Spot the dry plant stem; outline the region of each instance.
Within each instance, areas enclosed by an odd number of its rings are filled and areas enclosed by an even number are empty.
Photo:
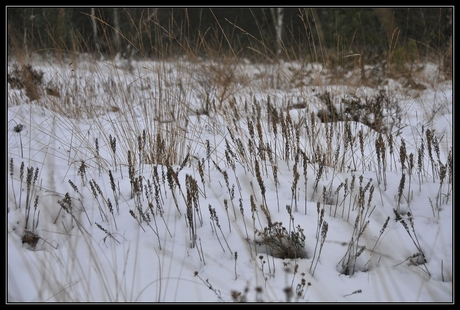
[[[351,127],[349,122],[346,122],[345,125],[346,134],[347,138],[348,144],[352,153],[352,156],[351,156],[353,163],[353,167],[352,169],[356,171],[357,169],[357,165],[355,161],[355,156],[356,158],[354,151],[354,144],[356,137],[354,137],[351,131]]]
[[[352,178],[350,186],[350,199],[348,212],[347,217],[347,222],[349,221],[350,211],[352,205],[353,205],[352,200],[352,198],[353,200],[352,195],[354,188],[356,175],[352,175]]]
[[[291,189],[291,205],[292,205],[296,206],[294,208],[295,212],[298,212],[297,195],[297,185],[300,175],[297,171],[297,166],[298,156],[296,156],[296,160],[294,165],[293,168],[294,179],[293,182]]]
[[[427,268],[425,262],[426,264],[426,260],[425,255],[421,248],[419,241],[415,232],[415,229],[412,215],[409,211],[407,214],[408,219],[410,223],[410,225],[412,229],[413,235],[412,235],[406,222],[402,217],[400,213],[395,209],[393,209],[393,211],[396,217],[396,221],[400,222],[402,224],[418,251],[419,252],[415,254],[411,257],[414,258],[419,256],[423,259],[422,263],[417,263],[417,265],[423,264],[425,266],[427,274],[430,275],[430,273]]]
[[[261,175],[259,165],[257,160],[255,160],[255,165],[256,177],[259,184],[260,190],[261,188],[261,193],[263,201],[263,210],[270,222],[270,216],[265,194],[266,189]]]
[[[251,246],[249,242],[250,239],[249,238],[247,227],[246,223],[245,222],[244,211],[242,199],[240,197],[239,202],[240,212],[242,217],[243,223],[245,229],[246,235],[246,240],[248,241],[250,248]]]
[[[120,242],[114,237],[112,233],[108,232],[107,229],[106,229],[96,222],[95,221],[96,226],[101,230],[106,233],[107,236],[104,238],[104,242],[107,237],[109,237],[117,243],[120,244]]]
[[[20,168],[20,186],[19,201],[18,206],[20,210],[21,208],[21,201],[23,188],[24,172],[24,163],[22,160]]]
[[[426,133],[426,137],[428,153],[431,164],[432,169],[433,183],[435,182],[435,164],[432,153],[433,144],[434,136],[434,132],[429,129],[428,129],[424,132]]]
[[[422,190],[422,186],[423,176],[422,171],[423,173],[423,159],[424,155],[423,154],[424,150],[423,137],[420,144],[420,146],[417,151],[417,162],[418,186],[418,192],[420,193]]]
[[[441,272],[442,282],[445,282],[443,268],[443,261],[441,258]]]
[[[194,276],[199,278],[210,290],[212,290],[220,301],[223,301],[220,290],[215,289],[211,284],[209,281],[209,279],[204,280],[204,279],[200,277],[198,271],[195,271],[194,274]]]
[[[397,207],[397,211],[400,212],[401,196],[402,198],[403,192],[403,191],[405,183],[405,175],[406,174],[402,173],[400,182],[398,188],[398,196]]]
[[[187,216],[189,230],[190,236],[190,246],[191,248],[195,248],[196,244],[196,237],[195,228],[192,217],[193,211],[190,210],[192,209],[188,207],[187,209],[187,213],[186,218]]]
[[[234,262],[235,260],[234,269],[235,275],[235,279],[236,281],[238,277],[237,270],[237,262],[238,254],[236,251],[234,254]]]
[[[197,239],[199,240],[199,248],[197,247],[196,246],[197,250],[197,251],[201,261],[202,261],[205,266],[206,264],[204,254],[201,241],[201,238]]]
[[[130,199],[134,198],[134,185],[135,181],[134,172],[134,165],[132,159],[131,151],[128,150],[127,157],[128,155],[128,175],[130,180],[131,190],[131,194]]]
[[[38,214],[36,218],[36,212],[38,204],[39,197],[37,194],[34,201],[34,210],[32,224],[32,233],[34,233],[38,225],[39,219],[40,210],[39,212],[38,210]]]
[[[370,264],[372,256],[374,253],[379,241],[385,230],[387,226],[390,219],[390,217],[388,216],[380,232],[379,236],[378,236],[373,248],[372,248],[369,260],[368,261],[365,265],[366,266]]]
[[[95,199],[98,205],[99,212],[102,220],[104,222],[108,221],[108,218],[103,209],[101,203],[98,198],[98,193],[96,189],[96,188],[100,188],[99,187],[96,182],[93,179],[89,181],[89,182],[93,196]]]
[[[411,190],[412,173],[414,166],[414,164],[413,153],[410,153],[408,159],[408,169],[407,167],[409,178],[407,194],[407,202],[409,210],[410,210],[410,204],[412,195]]]
[[[274,176],[275,189],[277,200],[277,207],[278,213],[280,210],[279,205],[279,201],[278,184],[279,184],[278,177],[278,172],[277,174],[278,167],[275,165],[272,166],[273,178]]]
[[[113,175],[111,170],[108,171],[109,175],[110,183],[113,194],[115,201],[117,212],[119,214],[120,214],[119,205],[119,195],[117,194],[116,187]]]
[[[27,188],[26,205],[25,209],[26,211],[25,223],[25,227],[26,231],[28,229],[28,225],[30,213],[32,198],[34,194],[35,190],[35,184],[38,177],[39,170],[38,166],[35,170],[35,174],[32,172],[34,172],[33,167],[26,169],[28,170],[26,182],[27,182]]]
[[[16,202],[17,200],[15,192],[13,179],[14,175],[14,164],[12,156],[10,159],[10,171],[11,185],[13,193],[14,201]],[[20,205],[16,205],[17,209],[20,209]],[[9,213],[9,209],[8,207],[8,211]]]
[[[292,276],[291,286],[291,290],[292,290],[294,285],[295,275],[297,274],[299,266],[297,263],[294,268],[293,277]]]
[[[178,180],[177,175],[174,171],[171,166],[167,166],[167,176],[169,188],[170,188],[173,199],[176,206],[176,208],[179,213],[179,215],[182,215],[182,213],[179,208],[179,206],[176,195],[175,194],[175,189],[176,185],[179,186],[179,190],[180,188],[180,184]],[[185,197],[184,200],[185,201],[186,201]]]
[[[356,290],[349,294],[343,295],[343,297],[350,296],[354,294],[358,294],[363,292],[362,291],[361,289],[357,290]]]
[[[95,139],[95,143],[96,159],[98,168],[99,176],[100,178],[101,176],[101,160],[99,152],[99,143],[98,138]]]
[[[256,239],[257,230],[256,227],[256,215],[257,211],[253,196],[252,194],[250,197],[251,208],[251,212],[253,224],[253,240],[255,243]],[[256,247],[254,247],[254,253],[256,256],[257,252]],[[260,220],[259,223],[260,225]]]
[[[342,204],[342,212],[341,217],[344,218],[345,207],[344,204],[348,194],[349,194],[348,182],[348,178],[347,177],[343,183],[344,185],[344,195],[342,200],[340,204],[341,206]]]
[[[79,196],[78,200],[80,203],[82,209],[86,215],[87,219],[88,219],[88,223],[91,223],[91,221],[85,207],[84,206],[82,202],[83,197],[82,193],[80,193],[76,185],[69,179],[68,181],[71,186],[74,190]]]
[[[109,208],[110,214],[111,212],[112,217],[115,227],[116,230],[118,230],[118,229],[115,217],[114,215],[112,203],[111,202],[109,197],[107,200],[107,204]]]
[[[145,232],[145,230],[142,225],[140,220],[139,219],[135,214],[133,210],[130,209],[129,212],[132,217],[136,220],[143,231]]]
[[[316,267],[320,258],[321,253],[327,234],[328,228],[328,224],[325,220],[322,224],[321,233],[321,239],[320,246],[317,259],[316,260],[315,266],[312,272],[312,275],[313,277],[316,269]]]
[[[153,204],[149,202],[149,209],[151,213],[154,220],[155,228],[154,233],[156,234],[159,245],[160,251],[161,249],[161,243],[159,235],[159,231],[158,227],[154,210],[153,205]],[[152,229],[153,231],[153,228]]]
[[[193,220],[193,211],[191,203],[187,203],[187,212],[186,217],[188,225],[190,237],[190,247],[193,248],[195,247],[196,241],[195,224]]]
[[[446,175],[447,170],[446,165],[444,165],[440,162],[439,161],[440,169],[439,175],[440,177],[440,183],[438,191],[436,198],[437,202],[437,209],[439,210],[441,209],[442,201],[442,191],[443,185]]]
[[[447,164],[446,162],[447,168],[447,176],[448,174],[447,187],[448,187],[447,192],[445,196],[445,200],[444,203],[448,204],[451,194],[452,194],[453,174],[453,161],[452,146],[449,150],[449,152],[447,158]]]
[[[363,174],[366,169],[364,161],[365,156],[364,155],[364,142],[362,126],[361,128],[358,132],[358,138],[360,146],[361,154],[362,161],[361,159],[362,164]]]
[[[314,189],[312,195],[311,199],[313,199],[315,193],[316,193],[319,180],[321,179],[321,176],[323,172],[324,168],[324,160],[321,160],[320,164],[319,162],[319,167],[314,184],[313,189]]]
[[[382,161],[381,159],[382,155],[380,155],[384,152],[383,148],[385,147],[381,144],[383,144],[383,139],[381,134],[379,134],[379,136],[375,142],[375,146],[377,162],[377,181],[379,185],[381,184],[382,174]]]
[[[186,174],[186,179],[187,199],[186,204],[192,209],[196,215],[195,217],[194,215],[194,224],[196,228],[197,226],[197,218],[199,221],[201,226],[203,226],[203,222],[202,217],[201,210],[199,202],[199,189],[197,181],[190,175]]]
[[[221,233],[222,236],[227,246],[227,247],[231,254],[233,254],[226,239],[224,234],[219,223],[219,220],[216,212],[214,208],[211,207],[211,205],[209,205],[209,209],[211,217],[211,223],[214,228],[214,230],[216,234],[216,236],[224,252],[225,252],[225,250],[222,245],[222,244],[218,235],[218,232],[216,228],[217,227]]]
[[[113,160],[113,164],[115,171],[116,172],[117,172],[117,168],[116,153],[116,137],[111,137],[113,136],[109,134],[109,138],[110,146],[112,152]]]
[[[313,265],[313,263],[316,257],[316,254],[318,245],[320,238],[320,233],[323,222],[324,212],[324,208],[322,209],[320,209],[320,202],[318,202],[317,205],[317,215],[318,217],[316,235],[316,240],[315,247],[309,271],[310,270],[311,272]]]
[[[361,236],[364,232],[370,221],[364,221],[366,214],[364,212],[363,198],[359,199],[358,213],[355,221],[354,228],[351,239],[347,251],[344,256],[339,263],[342,265],[342,273],[349,275],[353,275],[356,270],[356,261],[357,259],[365,249],[365,245],[359,248],[359,240]],[[360,184],[360,197],[364,197],[366,189],[362,189]],[[368,185],[371,183],[369,181]],[[360,182],[361,185],[361,179]]]
[[[307,175],[308,165],[308,159],[306,154],[302,151],[301,150],[302,154],[303,169],[304,181],[304,189],[305,193],[304,196],[306,197],[308,196],[307,191],[307,187],[308,179]],[[307,199],[304,199],[304,214],[307,215]]]
[[[340,189],[344,186],[344,184],[342,181],[341,183],[338,187],[335,192],[337,198],[336,199],[335,209],[334,212],[334,217],[336,216],[338,204],[339,196]]]

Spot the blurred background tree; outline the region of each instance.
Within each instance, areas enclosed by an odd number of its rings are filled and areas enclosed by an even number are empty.
[[[208,8],[124,7],[16,7],[8,6],[7,11],[7,52],[12,53],[18,49],[27,54],[38,53],[95,53],[108,57],[172,57],[185,54],[194,57],[233,55],[259,61],[279,59],[328,62],[332,64],[340,64],[344,56],[357,54],[362,63],[372,63],[389,59],[396,50],[407,52],[414,51],[414,42],[419,57],[437,57],[451,59],[453,24],[453,7],[365,8],[324,8],[289,7],[281,8],[219,7]]]

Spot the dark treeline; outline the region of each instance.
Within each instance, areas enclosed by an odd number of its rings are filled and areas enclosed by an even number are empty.
[[[352,54],[360,54],[364,60],[375,61],[396,49],[416,45],[419,56],[442,56],[452,47],[453,7],[365,8],[299,8],[287,7],[282,9],[237,7],[190,8],[102,7],[93,8],[81,7],[7,7],[7,34],[8,52],[47,53],[60,52],[69,53],[90,53],[112,57],[117,54],[126,57],[168,57],[183,54],[194,56],[210,56],[231,55],[258,59],[278,57],[293,59],[301,58],[320,61],[335,54],[338,58]]]

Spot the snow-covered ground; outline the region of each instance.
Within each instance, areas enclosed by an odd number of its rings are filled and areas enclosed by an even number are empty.
[[[24,89],[8,88],[7,302],[229,302],[233,301],[296,302],[453,302],[452,120],[453,110],[452,82],[436,82],[434,73],[427,73],[423,91],[403,87],[400,81],[390,80],[375,88],[330,84],[324,69],[318,64],[284,64],[280,67],[248,63],[228,64],[183,61],[134,63],[134,69],[128,72],[122,62],[80,62],[69,64],[36,63],[32,68],[43,71],[47,87],[59,90],[59,97],[44,93],[32,103]],[[365,113],[358,117],[323,123],[318,116],[327,93],[337,109],[354,100],[385,102],[378,116],[361,107]],[[274,253],[279,242],[284,249],[299,246],[298,256],[290,252]]]

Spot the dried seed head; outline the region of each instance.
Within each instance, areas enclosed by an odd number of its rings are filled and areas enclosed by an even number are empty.
[[[403,169],[405,168],[405,164],[407,156],[406,152],[406,148],[404,139],[401,139],[400,154],[400,161]]]
[[[405,174],[403,173],[401,177],[400,183],[398,187],[398,196],[401,197],[405,184]]]
[[[283,291],[288,295],[291,295],[292,291],[292,288],[290,287],[286,287],[286,289],[285,287]]]
[[[14,174],[14,165],[13,158],[11,158],[10,161],[10,177],[13,178]]]
[[[35,170],[35,172],[33,180],[33,184],[35,184],[38,178],[39,170],[38,166]]]
[[[409,155],[409,172],[412,172],[414,165],[414,155],[415,154],[411,153]]]
[[[13,131],[17,133],[21,132],[24,128],[24,125],[20,124],[17,125],[13,127]]]
[[[98,138],[95,138],[95,142],[96,154],[99,155],[99,145]]]
[[[111,148],[113,153],[115,154],[116,152],[116,139],[114,136],[113,139],[111,135],[109,135],[109,139]]]
[[[77,186],[69,179],[68,181],[71,186],[75,192],[79,193]]]
[[[440,172],[439,176],[440,178],[440,182],[442,185],[445,178],[447,170],[446,165],[444,165],[440,162],[439,161],[440,168]]]

